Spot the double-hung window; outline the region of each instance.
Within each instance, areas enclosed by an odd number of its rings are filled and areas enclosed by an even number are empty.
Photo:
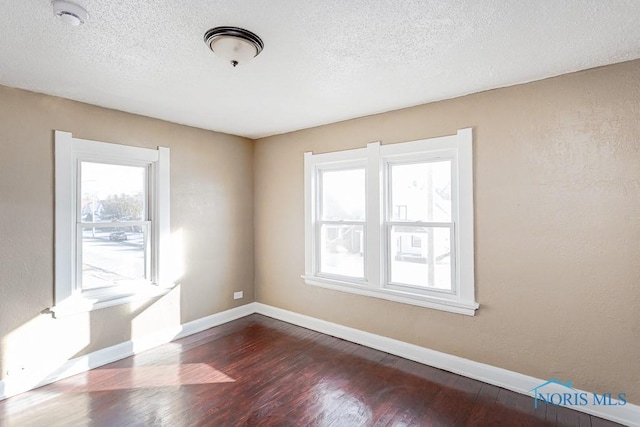
[[[474,297],[472,129],[463,129],[455,135],[412,142],[384,145],[372,143],[365,148],[322,154],[305,153],[305,281],[310,284],[469,315],[473,315],[478,307]]]
[[[58,314],[95,309],[127,302],[137,298],[161,295],[170,288],[166,275],[166,254],[169,229],[169,148],[152,149],[133,147],[74,138],[70,133],[55,131],[55,168],[56,182],[55,235],[56,245],[55,304],[52,310]]]
[[[321,165],[317,168],[318,198],[315,227],[315,233],[318,237],[317,243],[316,260],[319,276],[336,279],[345,278],[356,283],[363,283],[365,279],[364,245],[365,239],[365,169],[366,163],[357,159],[353,161],[341,161]]]

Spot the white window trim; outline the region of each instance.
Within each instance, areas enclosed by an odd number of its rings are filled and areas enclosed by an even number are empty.
[[[363,148],[314,155],[311,151],[304,154],[305,181],[305,272],[303,278],[307,284],[357,294],[472,316],[480,306],[475,300],[473,215],[473,183],[472,128],[460,129],[455,135],[402,143],[383,145],[372,143]],[[384,286],[388,277],[386,232],[384,225],[385,211],[385,168],[395,160],[429,158],[439,157],[452,158],[453,176],[452,186],[456,186],[457,203],[452,216],[456,248],[454,260],[453,291],[449,293],[427,292],[419,294],[399,289],[391,289]],[[316,181],[319,169],[330,168],[365,162],[366,166],[365,280],[351,280],[347,278],[330,278],[318,273],[317,243],[315,229],[318,198]]]
[[[162,295],[167,293],[173,286],[168,277],[167,265],[169,261],[170,217],[170,153],[169,148],[159,146],[157,150],[74,138],[70,132],[55,131],[55,282],[54,305],[50,310],[59,316],[89,311]],[[152,220],[152,232],[156,240],[150,252],[152,259],[152,284],[104,288],[82,291],[79,287],[76,279],[77,209],[78,168],[80,160],[92,160],[111,161],[115,164],[140,164],[149,166],[151,188],[149,190],[152,202],[149,207]]]

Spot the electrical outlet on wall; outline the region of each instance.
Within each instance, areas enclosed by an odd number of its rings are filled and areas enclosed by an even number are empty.
[[[20,366],[13,369],[10,369],[6,370],[6,375],[7,377],[11,376],[24,375],[26,372],[26,370],[24,366]]]
[[[243,298],[243,291],[237,291],[239,292],[234,292],[234,299],[239,299]]]

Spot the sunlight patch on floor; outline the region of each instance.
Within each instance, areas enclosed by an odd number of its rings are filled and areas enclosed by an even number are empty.
[[[180,365],[138,366],[130,368],[95,369],[87,373],[60,382],[56,384],[63,392],[86,392],[133,389],[165,387],[178,387],[186,385],[228,383],[236,382],[234,379],[204,363],[192,363]]]

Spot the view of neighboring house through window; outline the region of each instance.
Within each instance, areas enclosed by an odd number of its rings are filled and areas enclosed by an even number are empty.
[[[452,169],[450,160],[411,163],[390,163],[388,171],[390,193],[388,199],[390,203],[390,217],[387,222],[390,244],[394,249],[390,263],[390,283],[450,291],[452,287],[451,243],[453,228],[451,209],[451,193]]]
[[[394,144],[371,143],[364,148],[321,154],[305,153],[305,281],[309,284],[465,314],[473,315],[478,306],[475,299],[473,255],[473,209],[472,130],[465,129],[451,136]]]
[[[365,168],[343,170],[323,170],[320,174],[321,203],[319,203],[318,225],[320,232],[320,272],[330,275],[346,276],[364,279],[364,236],[365,214]]]

